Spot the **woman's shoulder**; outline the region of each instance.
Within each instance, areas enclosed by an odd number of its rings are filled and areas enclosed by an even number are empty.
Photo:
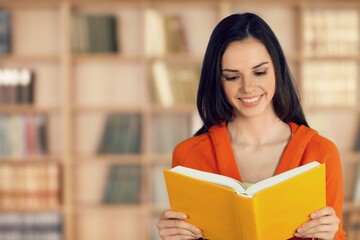
[[[209,133],[202,133],[204,134],[197,135],[184,140],[177,144],[174,150],[174,154],[180,155],[185,154],[186,154],[197,149],[198,148],[202,148],[205,143],[205,145],[209,144],[210,138]]]
[[[324,151],[333,153],[338,151],[336,144],[331,140],[320,133],[315,130],[317,129],[311,129],[316,132],[311,139],[310,138],[309,144],[312,148],[317,149],[320,151]]]
[[[173,164],[178,165],[183,165],[185,160],[190,156],[196,154],[200,154],[204,151],[210,150],[209,149],[212,143],[208,132],[192,137],[185,140],[176,145],[173,152]]]
[[[305,148],[305,155],[308,156],[308,159],[315,159],[320,162],[324,163],[325,162],[329,165],[338,165],[340,161],[340,155],[337,147],[335,143],[330,139],[324,136],[320,133],[315,130],[317,129],[308,128],[311,130],[308,130],[314,132],[308,142]]]
[[[307,138],[307,136],[310,136],[307,143],[308,147],[315,148],[313,149],[326,150],[337,151],[337,148],[334,142],[328,138],[324,136],[315,129],[308,127],[304,125],[297,125],[293,123],[289,123],[292,129],[294,135],[300,135],[303,140],[299,142],[305,142],[305,138]]]

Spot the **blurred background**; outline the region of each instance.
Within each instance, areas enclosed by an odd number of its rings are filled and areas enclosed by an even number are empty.
[[[162,169],[170,167],[172,150],[177,143],[191,136],[201,125],[195,108],[195,98],[202,58],[213,28],[224,17],[235,12],[255,12],[266,20],[279,38],[300,92],[303,106],[311,127],[336,143],[340,151],[343,165],[345,198],[344,205],[344,225],[350,239],[360,239],[360,155],[359,104],[360,40],[360,2],[356,0],[278,0],[274,1],[256,0],[72,0],[0,0],[0,240],[30,239],[35,240],[91,240],[114,239],[141,240],[159,239],[155,225],[161,212],[169,207]]]

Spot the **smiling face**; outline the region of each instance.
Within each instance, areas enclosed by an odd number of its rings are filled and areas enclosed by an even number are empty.
[[[270,56],[265,46],[258,40],[251,38],[247,38],[247,39],[230,43],[223,55],[221,65],[222,79],[222,83],[226,97],[231,106],[233,107],[235,116],[241,118],[263,117],[274,116],[275,114],[273,108],[272,101],[275,91],[275,76],[274,67]]]

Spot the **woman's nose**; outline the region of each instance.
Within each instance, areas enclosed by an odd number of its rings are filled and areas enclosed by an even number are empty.
[[[241,85],[242,83],[241,90],[245,93],[250,93],[254,90],[255,86],[254,81],[251,77],[243,77]]]

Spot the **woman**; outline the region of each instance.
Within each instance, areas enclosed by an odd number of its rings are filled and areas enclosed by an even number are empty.
[[[197,104],[198,110],[204,125],[193,137],[182,142],[175,149],[173,155],[173,167],[179,165],[233,177],[247,184],[251,184],[315,160],[321,163],[326,163],[326,175],[327,207],[311,214],[309,221],[300,226],[294,234],[294,239],[311,238],[331,240],[346,239],[342,226],[342,207],[343,195],[341,165],[338,150],[332,142],[318,135],[316,131],[309,128],[302,110],[294,83],[279,42],[270,27],[257,15],[249,13],[231,15],[222,20],[215,28],[211,36],[204,58],[198,91]],[[164,239],[197,239],[202,237],[200,229],[186,222],[187,215],[169,210],[163,212],[157,225],[160,236]]]

